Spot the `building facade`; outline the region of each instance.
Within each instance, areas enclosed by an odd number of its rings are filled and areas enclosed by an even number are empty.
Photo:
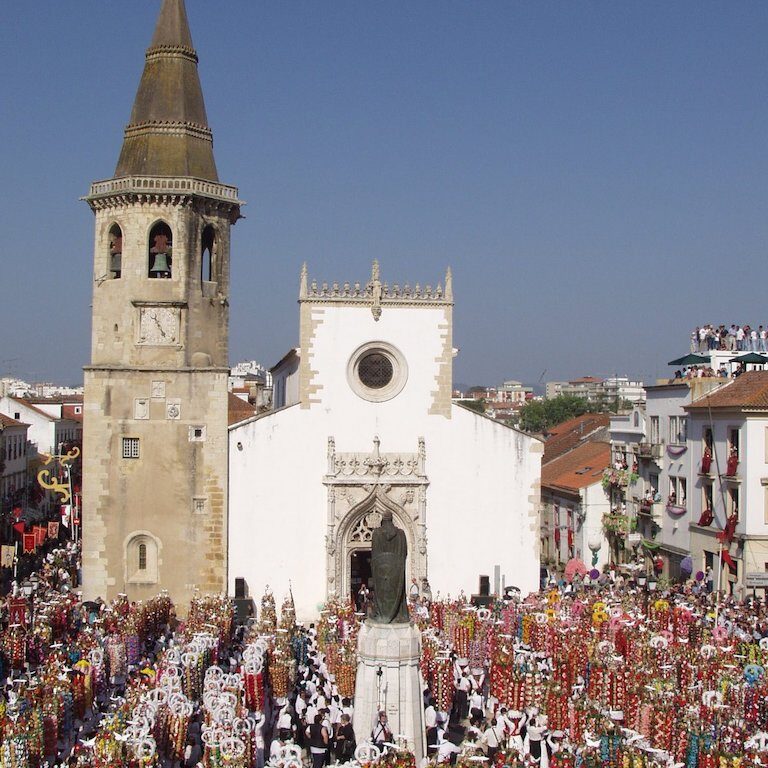
[[[752,575],[768,573],[768,372],[757,371],[745,373],[723,385],[710,394],[696,399],[686,409],[689,417],[688,438],[691,464],[696,474],[695,484],[689,497],[690,513],[690,549],[695,567],[701,569],[712,568],[723,589],[743,597]]]
[[[197,587],[208,592],[226,589],[228,344],[230,227],[239,218],[240,202],[235,188],[219,182],[184,0],[163,1],[113,178],[92,184],[86,199],[95,216],[91,362],[85,369],[83,527],[83,586],[86,599],[126,592],[131,600],[151,597],[161,584],[182,608]]]
[[[385,510],[391,511],[396,525],[405,531],[408,544],[407,578],[427,579],[444,593],[475,590],[481,576],[488,576],[493,591],[512,584],[526,592],[538,588],[538,517],[541,444],[538,440],[452,402],[452,286],[449,272],[443,287],[412,287],[382,283],[377,263],[367,284],[317,285],[303,270],[300,285],[300,344],[272,369],[276,410],[230,427],[230,588],[240,576],[256,591],[268,583],[278,594],[293,590],[299,617],[310,618],[329,595],[354,596],[370,576],[371,536]]]

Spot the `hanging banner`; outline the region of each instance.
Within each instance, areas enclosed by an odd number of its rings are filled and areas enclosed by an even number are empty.
[[[59,526],[59,522],[48,522],[47,533],[49,538],[54,539],[58,538]]]
[[[13,528],[16,532],[20,534],[24,534],[25,530],[25,524],[22,520],[21,522],[17,522],[13,524]]]
[[[42,546],[44,543],[47,536],[47,526],[39,525],[34,527],[35,541],[36,546]]]
[[[26,626],[26,614],[27,602],[25,598],[14,598],[10,597],[8,601],[9,624],[12,625],[17,624],[22,626]]]
[[[8,568],[12,567],[15,554],[15,545],[3,545],[0,549],[0,567],[4,567]]]
[[[23,533],[23,553],[34,553],[36,545],[36,536],[34,532],[30,533]]]
[[[61,517],[61,521],[63,525],[68,529],[70,525],[71,505],[67,504],[60,505]]]

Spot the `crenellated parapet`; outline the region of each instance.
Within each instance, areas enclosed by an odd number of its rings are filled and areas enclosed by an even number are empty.
[[[299,302],[370,305],[375,320],[380,317],[383,305],[408,306],[420,305],[449,306],[453,305],[452,276],[450,268],[447,270],[444,284],[438,283],[436,285],[415,283],[412,287],[407,281],[405,284],[381,282],[378,260],[373,260],[371,279],[366,284],[346,282],[319,283],[315,280],[309,280],[305,263],[301,269]]]

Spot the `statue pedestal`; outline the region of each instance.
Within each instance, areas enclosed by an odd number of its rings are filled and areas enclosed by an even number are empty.
[[[377,624],[368,619],[361,627],[358,639],[359,660],[357,670],[353,723],[357,743],[370,740],[372,728],[381,710],[386,712],[394,742],[401,735],[407,739],[408,749],[416,755],[417,764],[425,756],[426,750],[422,683],[419,664],[421,639],[419,630],[410,624]]]

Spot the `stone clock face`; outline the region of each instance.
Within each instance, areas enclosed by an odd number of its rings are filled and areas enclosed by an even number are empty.
[[[177,345],[179,337],[179,310],[171,307],[141,307],[139,318],[139,332],[138,343],[146,345]]]

